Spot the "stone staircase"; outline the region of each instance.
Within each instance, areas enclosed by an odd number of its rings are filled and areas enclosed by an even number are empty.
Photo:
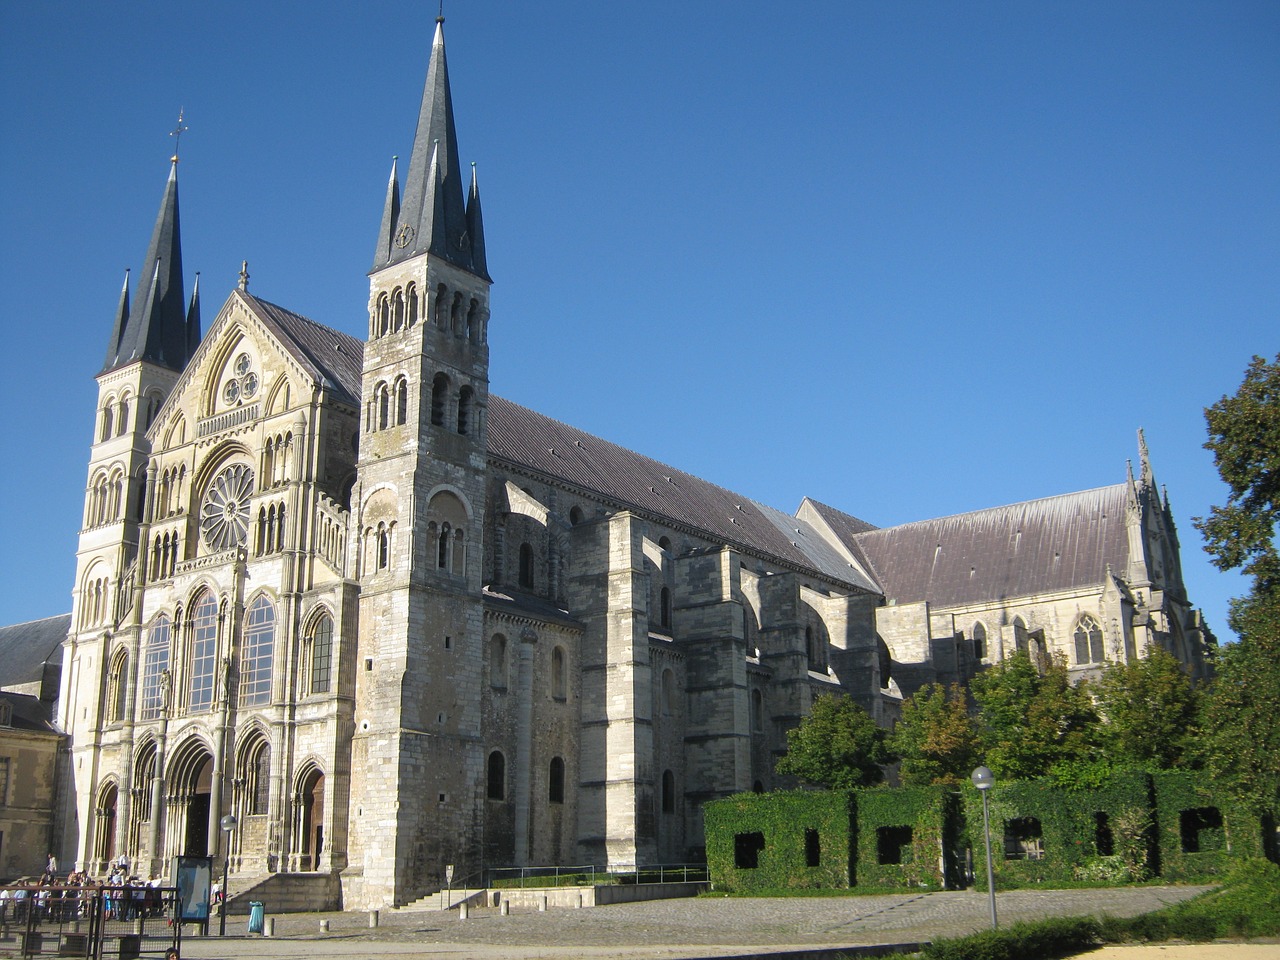
[[[254,878],[232,877],[231,888],[234,892],[227,901],[227,916],[248,915],[251,901],[262,901],[268,915],[293,912],[334,911],[342,909],[340,880],[336,874],[301,873],[294,874],[274,873]]]
[[[455,888],[450,891],[442,889],[399,907],[393,908],[393,912],[402,913],[415,913],[436,912],[458,908],[459,904],[465,901],[471,906],[484,906],[488,891],[484,888]]]

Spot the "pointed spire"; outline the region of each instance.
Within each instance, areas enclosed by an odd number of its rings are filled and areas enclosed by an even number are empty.
[[[375,270],[390,262],[394,247],[396,230],[400,209],[400,193],[397,175],[397,164],[398,158],[394,155],[388,186],[373,268]]]
[[[171,162],[169,175],[144,263],[150,270],[141,284],[119,337],[115,354],[104,364],[104,371],[143,359],[179,371],[189,358],[183,289],[176,159]]]
[[[129,286],[130,270],[126,268],[115,320],[111,336],[109,341],[102,372],[106,372],[115,366],[115,359],[118,353],[123,335],[128,323],[130,308]]]
[[[477,271],[474,255],[475,248],[463,192],[443,33],[443,17],[438,17],[412,152],[394,230],[387,230],[387,213],[385,207],[383,229],[379,235],[378,252],[380,256],[387,236],[391,237],[385,261],[375,263],[375,268],[428,253],[485,277],[483,266]]]
[[[1127,483],[1126,492],[1126,509],[1129,514],[1134,517],[1140,515],[1140,498],[1133,470],[1133,465],[1131,460],[1126,460]]]
[[[193,290],[187,312],[186,322],[187,336],[187,353],[189,358],[195,354],[202,338],[199,293],[199,285],[200,273],[196,272],[194,281]]]
[[[471,240],[473,272],[486,280],[490,279],[487,270],[482,213],[479,192],[476,164],[472,161],[471,184],[466,209],[467,232]]]
[[[1154,489],[1154,480],[1147,446],[1143,429],[1138,428],[1138,441],[1140,457],[1140,476],[1142,485],[1149,489]]]

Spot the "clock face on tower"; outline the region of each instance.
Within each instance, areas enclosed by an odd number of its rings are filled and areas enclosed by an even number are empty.
[[[251,468],[243,464],[234,464],[227,467],[215,478],[203,500],[200,521],[202,536],[209,547],[216,550],[226,550],[246,543],[250,519],[249,500],[253,492],[253,473]]]

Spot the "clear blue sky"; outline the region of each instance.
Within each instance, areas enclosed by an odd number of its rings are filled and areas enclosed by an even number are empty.
[[[1280,3],[1261,3],[591,2],[448,0],[446,31],[461,154],[480,166],[492,291],[492,391],[784,510],[810,495],[882,526],[1120,482],[1145,426],[1158,481],[1170,488],[1190,593],[1224,639],[1227,600],[1247,587],[1210,567],[1190,520],[1226,497],[1204,443],[1203,407],[1237,388],[1251,354],[1276,355],[1280,290]],[[436,9],[424,0],[0,3],[0,314],[6,406],[0,623],[68,611],[99,368],[125,267],[139,271],[166,175],[178,107],[187,111],[180,175],[185,268],[201,272],[207,326],[249,259],[252,292],[358,336],[366,329],[367,278],[392,154],[408,158]]]

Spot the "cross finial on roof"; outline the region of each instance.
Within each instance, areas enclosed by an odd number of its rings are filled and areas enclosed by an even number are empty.
[[[437,23],[443,23],[445,19],[443,15],[443,0],[439,0],[439,4],[438,13],[436,20]]]
[[[242,291],[247,292],[250,275],[247,268],[247,259],[242,261],[242,267],[239,276],[239,283],[238,288]]]
[[[171,158],[171,162],[175,164],[179,161],[179,145],[181,135],[189,129],[184,123],[184,108],[180,107],[180,111],[176,127],[168,135],[175,138],[175,148],[173,156]]]

